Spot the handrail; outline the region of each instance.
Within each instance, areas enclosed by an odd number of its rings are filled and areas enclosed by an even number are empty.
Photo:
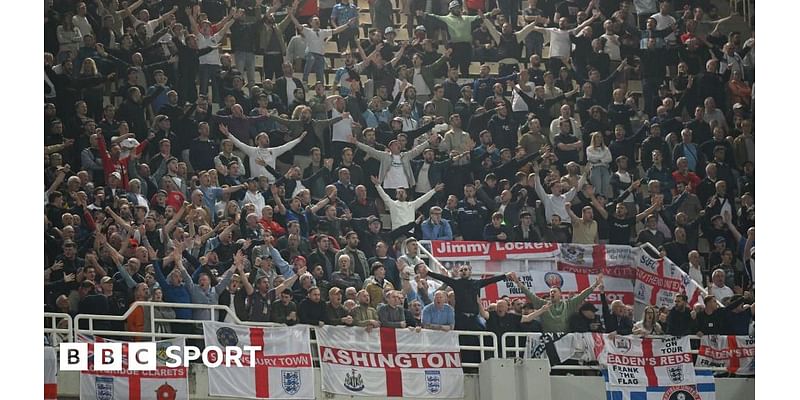
[[[73,324],[73,320],[71,316],[65,313],[45,312],[43,317],[51,319],[50,320],[49,328],[46,323],[44,330],[44,334],[49,336],[49,342],[52,346],[57,348],[62,341],[70,342],[74,341],[73,331],[74,333]],[[64,328],[59,328],[61,321],[66,321],[68,327]],[[58,335],[66,335],[66,340],[60,337],[55,336]]]
[[[527,358],[527,343],[523,344],[522,339],[528,339],[539,333],[527,332],[508,332],[503,334],[500,341],[502,348],[502,358]],[[550,368],[556,370],[601,370],[602,368],[598,365],[560,365]],[[723,372],[728,370],[721,367],[714,367],[694,366],[698,370],[709,370],[717,372]],[[646,338],[656,339],[673,337],[668,335],[647,335]],[[687,335],[692,343],[701,339],[701,337],[696,335]],[[696,349],[691,349],[688,353],[696,355],[700,352]],[[586,349],[579,349],[578,354],[582,354]],[[509,346],[509,339],[513,340]],[[574,357],[570,359],[579,359],[579,357]]]
[[[152,311],[157,307],[185,308],[209,310],[211,316],[220,311],[226,311],[236,324],[267,327],[283,325],[278,323],[243,321],[239,320],[231,308],[223,305],[210,305],[137,301],[121,316],[81,314],[74,317],[74,323],[68,314],[58,313],[46,313],[45,317],[55,321],[59,319],[67,319],[67,328],[45,328],[45,333],[65,335],[68,341],[76,340],[78,334],[84,333],[106,337],[141,338],[145,340],[158,340],[172,338],[180,338],[204,341],[203,333],[139,332],[95,329],[95,321],[124,321],[133,313],[136,307],[147,307]],[[462,366],[466,368],[478,368],[481,362],[491,358],[501,358],[510,359],[527,358],[525,341],[537,333],[527,332],[507,332],[499,338],[492,332],[484,331],[455,331],[459,337],[459,348],[462,353]],[[151,330],[155,327],[155,323],[175,323],[200,324],[206,320],[184,319],[165,319],[151,318]],[[311,340],[312,360],[317,366],[319,361],[319,344],[316,338],[315,326],[311,326]],[[550,368],[554,370],[601,370],[599,365],[559,365]],[[694,367],[700,370],[710,370],[716,372],[724,372],[726,368],[714,367]],[[688,335],[693,344],[701,338],[695,335]],[[665,335],[649,335],[648,338],[666,338],[671,336]],[[81,322],[88,322],[88,328],[81,328]],[[691,350],[691,354],[697,354],[698,350]],[[581,354],[584,349],[578,349],[577,353]],[[52,341],[57,346],[58,342]]]
[[[251,326],[283,326],[279,324],[270,322],[262,322],[242,321],[236,317],[235,313],[230,307],[223,305],[213,305],[136,301],[122,316],[82,314],[75,316],[74,330],[76,334],[84,333],[106,337],[149,338],[153,341],[170,338],[179,338],[199,340],[204,340],[203,334],[195,333],[179,333],[155,332],[156,322],[171,322],[191,324],[200,324],[206,320],[182,319],[162,319],[151,317],[151,332],[120,331],[100,329],[95,329],[95,321],[124,321],[132,314],[137,307],[149,307],[152,317],[155,307],[165,307],[199,309],[214,311],[226,311],[233,319],[236,324]],[[487,359],[499,357],[497,345],[497,338],[494,333],[483,331],[455,331],[460,337],[477,337],[478,344],[459,345],[460,351],[479,352],[479,362],[462,362],[463,367],[478,367],[481,362]],[[312,353],[312,361],[318,362],[319,351],[315,333],[311,337]],[[81,328],[81,322],[88,321],[88,328]],[[215,321],[214,316],[215,312],[210,312],[211,320]]]

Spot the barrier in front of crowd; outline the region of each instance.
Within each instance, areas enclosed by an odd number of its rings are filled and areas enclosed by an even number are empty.
[[[68,314],[62,313],[44,312],[45,322],[45,326],[44,331],[46,343],[57,348],[61,342],[70,342],[74,340],[73,318]]]
[[[142,338],[152,341],[173,338],[183,338],[187,340],[203,341],[202,326],[203,321],[218,321],[220,312],[224,311],[232,319],[231,323],[250,326],[281,326],[281,324],[244,321],[237,318],[234,311],[226,305],[213,305],[155,302],[138,301],[133,303],[126,313],[121,316],[80,314],[74,317],[74,326],[70,320],[68,336],[71,340],[78,335],[90,335],[119,340],[136,340]],[[209,310],[209,319],[200,320],[190,319],[179,319],[149,318],[150,324],[147,332],[134,332],[126,330],[117,330],[103,329],[102,324],[111,322],[124,323],[137,307],[144,307],[149,316],[154,316],[156,308],[191,309]],[[496,335],[492,332],[478,331],[456,331],[461,342],[460,349],[463,353],[472,355],[467,362],[462,362],[463,367],[478,367],[481,362],[487,359],[499,357]],[[319,351],[315,333],[312,326],[311,334],[312,354],[312,360],[317,364]],[[188,325],[187,330],[195,333],[173,333],[163,328],[172,324]],[[46,328],[45,333],[50,332]]]
[[[527,358],[528,345],[528,340],[534,337],[537,333],[523,332],[508,332],[502,335],[500,342],[498,342],[498,349],[502,358]],[[587,365],[555,365],[550,368],[554,370],[595,370],[599,371],[603,369],[599,364],[589,364]],[[700,337],[693,335],[686,335],[689,336],[692,348],[690,352],[693,356],[698,354]],[[712,367],[696,366],[695,369],[700,370],[709,370],[717,372],[725,372],[727,368],[719,367]],[[647,338],[666,338],[671,337],[666,335],[648,335]],[[578,354],[573,359],[580,359],[579,354],[589,349],[577,349]]]
[[[116,340],[141,340],[154,341],[173,338],[182,338],[199,342],[203,341],[202,322],[218,320],[219,312],[226,311],[233,323],[250,326],[280,326],[280,324],[243,321],[239,320],[229,306],[138,301],[134,303],[123,316],[79,314],[72,320],[68,314],[58,313],[45,313],[46,325],[44,332],[51,346],[58,347],[58,343],[73,341],[79,335],[93,335]],[[506,332],[499,340],[494,333],[482,331],[457,331],[460,341],[460,349],[464,355],[462,365],[468,368],[478,367],[481,362],[491,358],[527,358],[527,341],[535,334],[527,332]],[[102,324],[112,322],[125,322],[137,307],[144,307],[150,315],[155,315],[155,308],[190,309],[210,310],[208,320],[150,318],[149,331],[143,332],[103,329]],[[551,368],[555,370],[600,370],[599,365],[558,365]],[[193,333],[176,333],[160,328],[166,325],[183,324],[193,327],[186,330]],[[318,365],[319,350],[315,332],[311,327],[312,359]],[[692,354],[698,354],[699,337],[692,335]],[[725,368],[696,367],[716,371],[725,371]]]

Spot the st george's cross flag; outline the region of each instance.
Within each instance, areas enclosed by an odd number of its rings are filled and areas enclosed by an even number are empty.
[[[157,369],[150,371],[134,371],[128,370],[128,357],[127,348],[128,342],[122,342],[123,348],[122,370],[116,371],[94,371],[94,343],[121,343],[111,340],[96,336],[77,334],[79,342],[89,343],[88,354],[88,369],[80,372],[80,399],[85,400],[162,400],[165,393],[170,395],[174,399],[189,399],[188,367],[179,367],[171,368],[166,366],[165,349],[170,346],[185,346],[185,339],[170,339],[156,342],[157,350]]]
[[[729,372],[737,375],[750,376],[755,374],[755,340],[754,336],[745,336],[707,335],[702,337],[696,363],[696,367],[724,367]]]
[[[381,328],[368,331],[362,328],[325,326],[316,330],[320,353],[320,360],[323,390],[331,393],[355,396],[430,398],[463,398],[464,381],[457,333],[426,330],[418,332],[406,329]]]
[[[215,368],[209,368],[209,394],[213,396],[224,396],[263,399],[313,399],[315,386],[310,341],[310,331],[307,325],[266,327],[240,325],[211,322],[203,322],[203,329],[206,346],[217,346],[221,348],[228,346],[240,347],[253,346],[259,347],[263,350],[255,353],[255,359],[251,361],[248,351],[242,351],[241,367],[232,362],[226,363],[223,356],[222,365]],[[214,357],[213,362],[219,361]]]
[[[600,363],[607,366],[610,386],[674,386],[695,384],[695,371],[691,351],[689,337],[641,338],[634,336],[617,336],[605,339],[605,348],[599,359]]]

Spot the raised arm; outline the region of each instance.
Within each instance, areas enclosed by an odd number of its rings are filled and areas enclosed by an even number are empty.
[[[596,9],[592,9],[592,16],[579,25],[575,28],[574,28],[569,31],[570,33],[579,32],[584,28],[587,26],[591,25],[600,15],[600,10]]]
[[[342,32],[348,28],[350,26],[357,22],[357,17],[355,17],[351,19],[346,23],[341,25],[332,30],[332,34],[336,35]]]
[[[500,281],[504,281],[510,278],[512,273],[508,273],[494,276],[489,278],[485,278],[478,281],[480,287],[482,288],[489,285]]]
[[[274,248],[271,244],[267,243],[269,247],[269,251],[273,261],[273,264],[280,270],[281,274],[287,279],[295,274],[291,266],[287,261],[283,259],[278,250]]]
[[[484,320],[488,320],[490,318],[490,314],[486,309],[482,302],[481,301],[480,297],[477,297],[476,300],[478,304],[479,312],[479,313]]]
[[[527,315],[523,315],[521,318],[521,322],[524,323],[528,323],[539,317],[549,310],[551,306],[550,302],[545,304],[535,311],[534,312]]]
[[[515,272],[511,272],[509,277],[525,295],[535,308],[541,307],[549,302],[539,297],[528,289],[526,285],[521,282]]]
[[[640,213],[636,215],[636,222],[639,222],[646,218],[649,215],[656,211],[659,205],[660,204],[652,204],[649,208]]]
[[[732,219],[730,211],[725,211],[723,214],[723,219],[728,229],[733,236],[736,243],[740,243],[743,237],[736,227],[732,222]]]
[[[114,219],[115,223],[117,223],[120,227],[122,229],[126,231],[131,231],[131,227],[129,223],[123,219],[117,214],[115,213],[111,207],[105,207],[104,211],[110,216]]]
[[[245,257],[242,251],[240,249],[234,256],[234,260],[233,264],[236,268],[239,274],[240,281],[248,297],[255,292],[254,288],[245,275],[244,270],[244,261]],[[251,271],[252,274],[256,274],[257,271],[254,267]]]
[[[518,42],[522,42],[527,38],[528,34],[535,30],[536,30],[536,23],[535,21],[530,23],[525,26],[520,30],[515,33]]]
[[[586,297],[587,297],[598,287],[603,284],[603,275],[601,272],[597,277],[595,282],[590,286],[585,289],[581,292],[570,299],[571,301],[575,301],[577,305],[578,304],[584,301]]]
[[[225,137],[229,139],[233,142],[235,146],[241,150],[250,157],[254,157],[257,151],[257,148],[243,143],[234,135],[231,134],[228,128],[225,124],[220,123],[218,126],[220,131]]]
[[[482,23],[487,29],[491,37],[494,39],[495,43],[500,43],[500,34],[497,30],[493,23],[487,18],[482,18]],[[481,15],[482,17],[482,13],[481,11]]]

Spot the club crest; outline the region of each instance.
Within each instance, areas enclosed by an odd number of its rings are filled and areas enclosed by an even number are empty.
[[[436,394],[440,393],[441,389],[441,372],[433,370],[425,370],[425,377],[427,388],[428,393],[432,394]]]
[[[352,374],[347,372],[344,382],[344,387],[349,390],[359,392],[365,388],[362,376],[356,369],[352,369]]]
[[[102,377],[98,376],[95,380],[96,399],[101,400],[112,400],[114,397],[114,379],[111,377]]]
[[[283,390],[289,395],[293,395],[297,393],[300,389],[302,384],[300,370],[298,369],[292,369],[290,370],[281,370],[281,382]]]
[[[674,383],[680,383],[684,381],[684,377],[683,368],[682,366],[676,366],[672,367],[668,367],[668,374],[670,378],[670,380]]]
[[[218,342],[223,346],[236,346],[238,343],[238,337],[236,333],[232,328],[226,327],[222,327],[217,330],[216,334]]]

